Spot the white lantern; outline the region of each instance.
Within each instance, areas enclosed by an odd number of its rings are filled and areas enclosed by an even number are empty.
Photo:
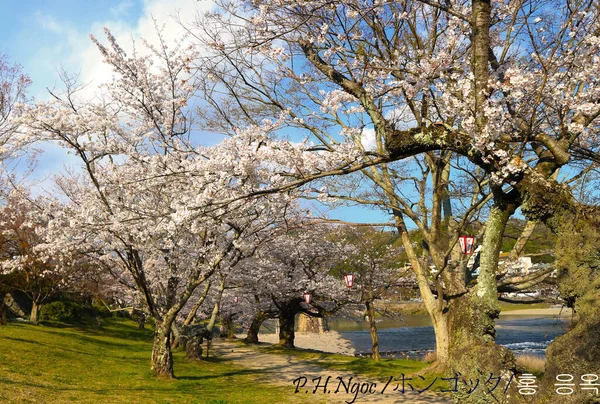
[[[459,242],[460,248],[462,253],[468,255],[472,254],[474,245],[475,238],[472,236],[460,236],[458,240]]]
[[[306,304],[310,304],[311,300],[312,297],[310,293],[307,292],[303,294],[304,299],[306,303]]]
[[[352,274],[348,274],[344,276],[346,285],[348,288],[352,288],[354,280],[354,275]]]
[[[237,303],[238,303],[238,297],[236,297],[238,296],[234,297],[234,302]]]

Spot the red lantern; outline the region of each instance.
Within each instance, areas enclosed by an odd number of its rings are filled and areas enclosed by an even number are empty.
[[[311,300],[311,294],[307,292],[303,294],[304,299],[306,303],[306,304],[310,304]]]
[[[472,254],[474,245],[475,238],[472,236],[460,236],[458,240],[459,242],[460,248],[462,253],[468,255]]]
[[[352,274],[348,274],[344,276],[346,284],[346,285],[348,288],[352,288],[354,280],[354,275]]]

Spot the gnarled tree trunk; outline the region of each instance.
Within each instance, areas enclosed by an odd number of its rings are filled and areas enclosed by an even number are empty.
[[[222,338],[233,339],[235,338],[234,326],[233,323],[233,319],[231,315],[230,315],[221,316],[220,337]]]
[[[154,337],[152,353],[152,371],[154,376],[170,378],[174,378],[173,363],[173,359],[171,347],[171,327],[172,321],[163,319],[162,321],[156,320],[156,325],[154,333]]]
[[[245,339],[246,342],[256,344],[259,342],[258,333],[259,335],[260,328],[263,323],[267,318],[266,313],[262,311],[258,311],[254,316],[247,332],[247,335]]]
[[[515,358],[511,351],[495,343],[495,322],[500,312],[497,295],[496,277],[499,253],[506,224],[515,206],[495,204],[491,209],[485,231],[481,256],[481,264],[476,287],[465,294],[452,300],[451,305],[451,316],[449,326],[450,348],[450,364],[453,371],[458,372],[467,380],[487,380],[491,374],[497,376],[507,376],[516,371]],[[462,403],[503,402],[506,398],[502,389],[489,393],[484,389],[477,389],[469,393],[463,383],[459,383],[459,391],[454,398]]]

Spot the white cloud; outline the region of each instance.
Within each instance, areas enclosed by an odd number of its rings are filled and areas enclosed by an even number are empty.
[[[133,0],[124,0],[119,3],[119,4],[115,6],[110,8],[110,12],[113,17],[119,17],[127,15],[131,9],[134,5]]]
[[[144,47],[139,38],[143,38],[152,45],[158,45],[157,28],[160,29],[163,39],[168,46],[184,36],[185,30],[174,17],[179,17],[182,23],[190,23],[194,21],[197,14],[211,9],[214,3],[207,1],[185,0],[144,0],[141,14],[137,20],[126,19],[133,4],[130,0],[125,0],[109,10],[113,19],[95,22],[85,30],[75,29],[73,24],[68,21],[58,21],[51,15],[36,14],[36,19],[40,25],[60,38],[52,48],[41,49],[36,56],[36,63],[42,63],[46,66],[56,68],[62,64],[70,72],[79,74],[79,81],[90,84],[85,90],[88,96],[100,85],[109,81],[112,75],[112,68],[103,62],[103,57],[89,38],[89,34],[93,34],[100,42],[106,42],[103,30],[104,26],[109,29],[121,47],[130,55],[134,48],[138,54],[144,54]],[[60,87],[57,76],[50,77],[54,69],[49,71],[48,81],[54,82]],[[48,98],[47,94],[41,93],[41,98]],[[52,84],[48,84],[44,86],[52,87]]]
[[[375,132],[374,128],[364,128],[362,132],[361,139],[361,143],[363,147],[366,151],[376,151],[377,149],[376,139]]]
[[[36,23],[42,28],[53,33],[61,34],[64,33],[63,27],[59,24],[53,16],[44,14],[38,11],[34,16]]]

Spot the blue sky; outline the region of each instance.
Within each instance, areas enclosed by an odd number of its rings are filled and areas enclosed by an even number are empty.
[[[31,0],[18,2],[4,0],[0,17],[0,53],[8,55],[12,61],[20,64],[33,81],[29,94],[34,99],[41,100],[49,98],[47,89],[62,88],[58,73],[62,67],[72,74],[78,74],[81,81],[90,84],[90,89],[110,78],[110,70],[102,62],[101,56],[88,37],[90,33],[102,40],[104,36],[102,31],[103,27],[108,27],[119,42],[127,50],[134,40],[143,37],[147,39],[156,38],[154,19],[163,30],[163,35],[167,41],[176,39],[182,32],[181,27],[172,18],[177,15],[189,22],[196,14],[211,7],[211,2],[204,0],[105,0],[100,1],[78,0]],[[76,165],[78,161],[72,156],[68,156],[58,146],[44,146],[45,153],[41,156],[32,178],[42,182],[35,188],[39,192],[51,189],[51,176],[65,167]],[[350,208],[338,208],[330,212],[331,216],[344,220],[362,222],[388,222],[386,215],[374,210],[354,207]]]

